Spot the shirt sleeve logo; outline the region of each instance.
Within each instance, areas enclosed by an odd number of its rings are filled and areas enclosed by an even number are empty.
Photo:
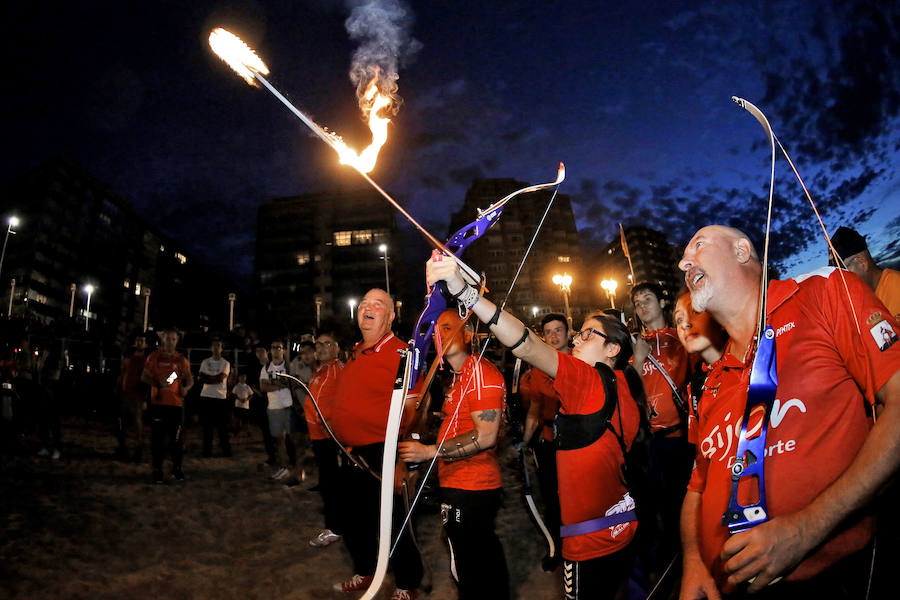
[[[879,350],[883,352],[885,351],[898,341],[898,336],[890,323],[887,320],[883,319],[870,328],[870,332]]]

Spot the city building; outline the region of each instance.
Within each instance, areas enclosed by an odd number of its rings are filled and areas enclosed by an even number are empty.
[[[254,273],[258,311],[257,318],[261,330],[279,332],[304,332],[322,326],[350,329],[356,305],[369,289],[389,287],[396,300],[400,321],[416,318],[403,310],[411,305],[406,295],[406,281],[401,238],[395,222],[395,212],[376,191],[365,189],[360,190],[310,193],[272,200],[259,208]]]
[[[558,194],[505,307],[525,320],[532,323],[548,312],[565,313],[567,301],[576,326],[595,307],[597,297],[593,275],[585,267],[569,196]],[[502,215],[482,238],[470,246],[462,256],[464,262],[480,273],[484,273],[493,299],[502,300],[515,276],[517,268],[547,207],[552,190],[519,195],[507,204]],[[512,179],[476,179],[467,191],[463,206],[451,218],[450,233],[454,232],[476,219],[479,209],[485,209],[508,194],[529,185]],[[560,285],[553,283],[554,275],[570,277],[569,292],[563,292]]]
[[[652,281],[662,286],[665,298],[673,302],[677,292],[683,285],[683,274],[677,267],[681,254],[681,250],[668,242],[666,234],[646,227],[637,226],[624,228],[624,233],[634,272],[634,282],[632,279],[629,262],[623,251],[620,235],[616,235],[614,239],[600,249],[595,258],[593,269],[604,280],[617,282],[614,299],[615,307],[633,315],[633,307],[630,296],[633,285],[645,281]],[[608,306],[610,298],[606,291],[602,290]]]
[[[173,325],[185,329],[226,328],[228,284],[211,274],[204,266],[189,258],[181,247],[139,218],[127,199],[103,185],[68,159],[55,159],[24,172],[5,185],[0,196],[0,213],[6,226],[11,215],[19,220],[10,233],[0,273],[0,308],[4,313],[49,323],[64,320],[85,325],[98,335],[117,340],[143,326],[146,308],[149,327]]]

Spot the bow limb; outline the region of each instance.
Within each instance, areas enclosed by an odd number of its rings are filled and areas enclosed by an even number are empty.
[[[325,430],[347,459],[353,464],[359,468],[370,473],[375,479],[380,479],[380,476],[376,473],[366,464],[358,458],[352,455],[349,450],[337,437],[326,420],[322,411],[314,396],[308,386],[300,379],[286,373],[272,373],[277,378],[283,378],[300,386],[308,396]]]
[[[377,594],[386,573],[389,559],[392,525],[394,493],[394,478],[396,466],[397,442],[404,403],[409,390],[408,386],[412,375],[412,348],[404,351],[405,356],[400,363],[391,399],[386,429],[381,477],[379,539],[378,556],[373,581],[360,600],[371,600]]]
[[[548,555],[552,558],[556,557],[557,551],[553,537],[543,520],[536,506],[533,496],[533,489],[530,478],[529,467],[527,461],[525,443],[519,450],[521,467],[523,479],[523,495],[528,509],[533,521],[546,540],[548,547]]]

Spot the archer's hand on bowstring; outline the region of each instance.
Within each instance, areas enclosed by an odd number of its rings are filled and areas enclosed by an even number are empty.
[[[465,288],[466,284],[457,266],[457,263],[454,257],[449,257],[439,252],[435,251],[426,264],[426,279],[429,286],[433,285],[439,281],[445,281],[448,291],[452,294],[456,294]]]

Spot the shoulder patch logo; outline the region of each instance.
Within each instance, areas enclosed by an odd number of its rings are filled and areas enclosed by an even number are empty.
[[[898,341],[898,335],[893,329],[892,325],[886,320],[883,319],[870,328],[870,332],[879,350],[883,352],[885,351]]]

